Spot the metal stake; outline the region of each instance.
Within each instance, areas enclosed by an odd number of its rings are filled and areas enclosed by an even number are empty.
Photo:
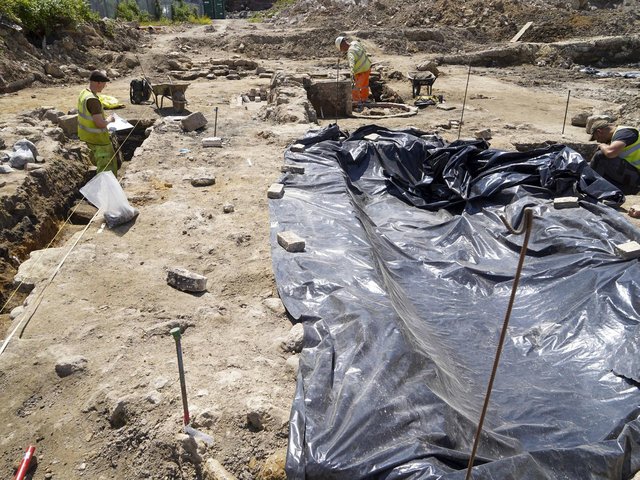
[[[507,310],[505,316],[490,378],[487,389],[483,406],[466,472],[465,480],[471,479],[473,465],[477,450],[481,434],[484,421],[488,407],[492,389],[496,374],[503,346],[518,285],[530,237],[533,217],[533,211],[529,208],[524,209],[524,220],[522,228],[517,231],[512,227],[504,216],[500,215],[501,220],[509,232],[514,235],[519,235],[525,233],[524,239],[520,254],[510,298]]]
[[[464,97],[461,115],[458,131],[458,138],[457,138],[459,141],[460,137],[461,129],[463,121],[463,117],[466,103],[467,93],[468,88],[471,69],[471,65],[469,65],[467,80],[466,84]]]
[[[214,137],[216,137],[217,129],[217,121],[218,111],[218,107],[215,107],[215,112],[214,129]]]
[[[565,127],[567,116],[569,103],[570,95],[571,91],[569,89],[568,93],[565,112],[563,123],[562,132],[562,136],[564,136]]]
[[[185,376],[184,371],[182,358],[181,341],[181,332],[180,327],[174,327],[170,332],[175,340],[178,363],[180,381],[183,407],[183,415],[184,425],[188,425],[190,420],[187,399]]]
[[[338,114],[339,92],[339,85],[340,63],[340,58],[338,58],[337,66],[336,83],[336,92],[335,113],[335,120],[337,126],[338,120]]]

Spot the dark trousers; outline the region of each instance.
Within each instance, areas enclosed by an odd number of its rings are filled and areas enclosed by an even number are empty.
[[[625,195],[636,194],[640,189],[640,171],[628,162],[623,159],[618,157],[614,158],[607,158],[601,151],[597,151],[594,155],[589,165],[598,173],[607,180],[622,190]]]

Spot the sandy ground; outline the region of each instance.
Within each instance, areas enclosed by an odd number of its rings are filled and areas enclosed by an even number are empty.
[[[186,134],[174,125],[154,131],[120,175],[124,190],[140,213],[135,222],[112,230],[103,227],[99,218],[86,229],[66,226],[61,256],[71,251],[53,282],[39,284],[24,315],[34,313],[21,338],[14,338],[0,358],[0,471],[9,477],[28,444],[35,444],[38,463],[32,479],[122,479],[126,478],[181,479],[207,478],[205,460],[216,459],[236,478],[284,478],[265,473],[267,457],[285,458],[289,411],[295,388],[295,361],[280,346],[292,326],[278,298],[271,268],[266,189],[279,178],[284,149],[316,124],[268,124],[256,118],[260,103],[237,106],[236,97],[252,88],[267,87],[270,80],[251,76],[238,80],[194,80],[186,91],[189,111],[200,111],[210,120],[206,132]],[[519,85],[501,70],[477,69],[470,74],[461,137],[470,138],[477,129],[492,128],[492,147],[511,150],[516,142],[588,142],[584,129],[566,124],[562,137],[567,90],[608,89],[606,82],[533,87]],[[446,111],[430,107],[409,118],[377,119],[376,124],[391,128],[414,126],[428,131],[438,130],[445,139],[456,140],[458,132],[435,127],[461,117],[468,69],[445,66],[433,89],[457,109]],[[29,89],[0,98],[2,121],[18,112],[48,104],[63,110],[73,109],[81,84],[53,88]],[[188,395],[195,426],[215,439],[212,446],[199,445],[199,460],[181,434],[182,411],[175,344],[168,330],[181,326]],[[167,268],[182,267],[208,277],[207,293],[195,295],[179,291],[166,284]],[[129,105],[129,77],[112,81],[104,92],[124,100],[126,108],[116,113],[130,119],[158,117],[151,105]],[[171,51],[174,34],[156,35],[141,55],[144,69],[151,69],[151,57]],[[283,60],[275,62],[259,61],[266,69],[302,73],[317,69],[328,62]],[[371,45],[376,61],[400,72],[410,72],[422,58],[407,56],[385,56]],[[611,106],[586,95],[571,100],[568,118],[582,111],[597,111]],[[213,24],[218,32],[269,27],[230,20]],[[56,374],[55,365],[74,358],[83,369],[62,379]],[[200,139],[212,136],[217,107],[216,134],[224,138],[224,148],[202,148]],[[190,51],[192,60],[230,57],[229,51]],[[389,85],[408,100],[412,96],[409,80],[389,81]],[[215,175],[214,186],[192,187],[191,178]],[[340,127],[349,131],[365,124],[361,119],[338,119]],[[180,34],[185,37],[208,35],[202,26]],[[225,204],[233,204],[234,212],[224,213]],[[259,417],[263,427],[247,420]],[[320,119],[319,127],[336,121]],[[527,75],[514,69],[508,75]]]

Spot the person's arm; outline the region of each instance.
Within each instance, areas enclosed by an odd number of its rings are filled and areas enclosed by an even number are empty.
[[[114,117],[112,115],[108,117],[105,119],[104,115],[101,113],[97,114],[93,114],[92,116],[93,120],[97,127],[102,129],[107,127],[107,126],[110,122],[114,121]]]
[[[599,147],[602,153],[608,158],[617,158],[626,146],[625,142],[620,140],[616,140],[609,144],[599,144]]]
[[[114,121],[114,117],[112,115],[106,118],[104,114],[102,105],[97,97],[87,99],[87,108],[91,114],[94,122],[97,128],[103,129],[107,127],[108,123]]]

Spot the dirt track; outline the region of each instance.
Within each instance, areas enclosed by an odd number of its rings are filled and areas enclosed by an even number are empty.
[[[35,312],[20,339],[15,338],[0,358],[0,417],[3,429],[0,471],[10,473],[28,444],[36,444],[39,464],[32,478],[157,479],[202,478],[203,467],[180,434],[182,413],[174,343],[168,331],[178,325],[182,330],[188,393],[196,427],[213,436],[215,445],[198,450],[203,460],[216,459],[237,478],[285,478],[265,474],[265,460],[274,454],[282,462],[286,450],[289,407],[294,393],[296,376],[290,357],[280,346],[292,326],[278,300],[271,270],[266,188],[279,179],[283,150],[315,124],[270,124],[257,118],[262,102],[237,106],[237,96],[269,84],[271,79],[250,75],[238,80],[193,80],[187,90],[188,110],[203,112],[210,122],[205,132],[184,134],[170,119],[155,129],[120,175],[123,188],[140,214],[134,223],[110,231],[95,222],[83,234],[81,227],[67,227],[61,256],[80,238],[52,283],[37,287],[23,316]],[[480,68],[471,70],[462,134],[464,138],[483,128],[491,128],[494,148],[513,149],[515,144],[547,141],[585,143],[589,139],[583,128],[567,124],[561,137],[568,89],[580,94],[571,100],[568,118],[583,111],[599,112],[616,107],[602,99],[615,80],[570,79],[565,83],[555,83],[558,71],[523,66],[507,70]],[[446,130],[437,126],[460,119],[468,73],[467,67],[445,66],[433,89],[457,109],[446,111],[430,107],[409,118],[379,119],[374,123],[391,128],[411,126],[438,132],[448,141],[457,139],[457,129]],[[81,84],[25,90],[0,98],[1,120],[9,123],[17,112],[50,104],[64,111],[74,107]],[[193,62],[233,55],[214,48],[216,35],[236,36],[270,27],[229,20],[214,23],[214,34],[206,27],[195,27],[180,34],[184,41],[208,45],[188,52]],[[166,269],[179,266],[209,277],[207,293],[191,296],[166,285]],[[334,58],[258,60],[264,68],[298,74],[325,69],[331,75]],[[126,102],[119,114],[128,119],[156,118],[152,106],[128,104],[129,76],[111,82],[105,92]],[[150,46],[139,53],[145,71],[153,72],[153,60],[172,51],[179,42],[172,32],[144,39]],[[409,72],[425,57],[385,55],[374,43],[367,43],[376,61],[390,71]],[[82,370],[61,379],[55,372],[56,363],[83,356]],[[225,139],[223,149],[202,148],[201,138],[213,136],[214,109],[218,107],[217,134]],[[387,83],[408,101],[411,96],[411,85],[405,77]],[[215,186],[193,187],[189,181],[196,176],[215,176]],[[342,129],[351,130],[363,124],[362,119],[338,119]],[[233,204],[234,212],[224,213],[225,204]],[[320,127],[335,121],[319,120]],[[2,188],[16,188],[16,182]]]

